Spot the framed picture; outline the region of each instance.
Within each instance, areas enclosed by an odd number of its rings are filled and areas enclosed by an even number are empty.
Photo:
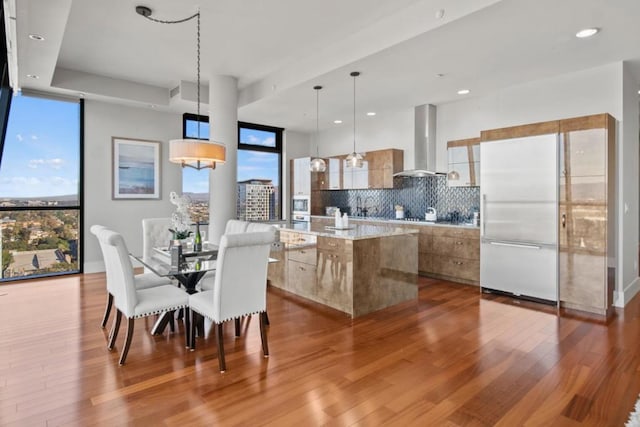
[[[161,145],[160,141],[150,141],[116,137],[112,137],[113,190],[112,199],[160,199],[161,192],[160,187],[160,174]]]

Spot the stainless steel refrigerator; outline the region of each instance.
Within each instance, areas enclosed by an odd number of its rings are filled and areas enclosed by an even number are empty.
[[[558,134],[544,135],[485,142],[481,142],[481,241],[480,282],[482,287],[511,293],[517,295],[558,302]]]

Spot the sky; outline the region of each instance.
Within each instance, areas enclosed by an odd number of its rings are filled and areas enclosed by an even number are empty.
[[[78,194],[79,174],[79,119],[79,103],[53,100],[19,95],[13,96],[0,169],[0,198],[56,196]]]
[[[271,179],[275,185],[279,185],[279,175],[278,154],[254,151],[250,150],[238,150],[238,181],[242,181],[253,178],[258,179]],[[205,193],[209,191],[209,169],[199,171],[189,168],[183,168],[183,192],[201,193]],[[255,145],[275,147],[275,134],[272,132],[243,128],[241,128],[240,138],[240,142]],[[195,137],[197,133],[195,125],[187,121],[187,136]],[[209,138],[209,125],[202,124],[200,131],[201,138]]]

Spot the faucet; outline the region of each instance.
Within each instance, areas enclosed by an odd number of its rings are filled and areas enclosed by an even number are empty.
[[[356,199],[356,216],[362,216],[363,210],[362,205],[362,201],[360,196],[357,196]],[[366,210],[365,212],[365,217],[366,215]]]

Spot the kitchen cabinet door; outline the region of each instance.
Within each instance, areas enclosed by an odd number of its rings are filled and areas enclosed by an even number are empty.
[[[613,189],[615,165],[615,121],[611,116],[604,114],[560,121],[560,155],[559,222],[559,287],[561,303],[566,307],[606,315],[611,313],[614,284],[608,269],[608,259],[615,259],[614,249],[608,240],[613,233],[613,217],[615,210]]]
[[[292,188],[293,195],[309,195],[311,192],[311,186],[310,157],[306,157],[302,158],[293,159]]]
[[[328,190],[337,190],[342,188],[341,181],[341,164],[340,159],[336,158],[327,158],[328,176]]]

